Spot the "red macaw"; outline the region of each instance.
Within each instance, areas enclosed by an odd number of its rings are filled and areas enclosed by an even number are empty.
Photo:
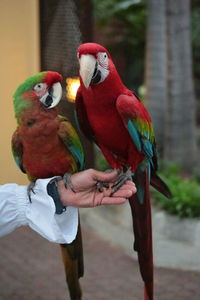
[[[135,234],[134,250],[138,252],[138,256],[141,274],[145,284],[145,300],[153,300],[153,261],[152,238],[151,210],[149,188],[149,182],[157,189],[167,197],[171,197],[171,193],[166,185],[156,174],[157,166],[156,147],[154,131],[150,116],[143,104],[133,92],[126,88],[120,78],[109,53],[105,48],[98,44],[94,43],[81,44],[78,50],[78,57],[80,65],[80,86],[77,93],[76,100],[76,111],[79,124],[86,137],[96,142],[102,151],[111,168],[122,170],[128,170],[124,175],[120,175],[119,181],[116,185],[117,187],[125,180],[130,177],[130,168],[137,188],[137,193],[129,199],[133,220],[134,236]]]
[[[83,169],[84,161],[84,156],[82,147],[79,138],[68,119],[58,115],[56,104],[57,105],[62,97],[62,88],[60,83],[62,79],[61,74],[51,71],[38,73],[29,78],[18,87],[14,95],[14,108],[18,126],[12,137],[12,149],[15,160],[18,166],[28,177],[32,183],[38,178],[46,178],[54,176],[63,176],[66,172],[73,173]],[[72,300],[76,300],[81,299],[81,289],[79,283],[79,277],[83,275],[83,259],[81,233],[80,224],[78,232],[75,240],[70,244],[61,244],[61,249],[70,295]]]

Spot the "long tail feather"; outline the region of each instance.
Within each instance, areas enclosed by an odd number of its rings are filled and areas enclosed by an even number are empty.
[[[82,298],[82,293],[79,281],[79,278],[83,276],[84,271],[83,260],[83,254],[82,241],[81,228],[79,223],[79,225],[77,235],[75,240],[70,244],[61,244],[61,249],[62,257],[65,269],[66,279],[68,286],[71,300],[81,300]]]
[[[172,198],[172,194],[168,187],[165,183],[156,173],[152,171],[152,173],[150,183],[153,187],[161,193],[168,198]]]
[[[152,233],[151,210],[150,197],[149,188],[148,171],[146,168],[145,174],[146,172],[145,181],[143,182],[144,196],[144,200],[142,204],[139,200],[137,194],[131,197],[129,201],[131,208],[132,215],[133,219],[133,227],[135,238],[134,246],[134,250],[138,252],[138,257],[141,275],[143,279],[145,285],[144,294],[145,294],[144,299],[147,300],[153,300],[153,260],[152,237]],[[138,172],[135,175],[134,179],[136,186],[141,183],[140,179],[142,174]]]

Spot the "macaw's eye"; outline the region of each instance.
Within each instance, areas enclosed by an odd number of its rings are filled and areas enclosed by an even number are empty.
[[[47,86],[46,83],[39,83],[35,85],[34,88],[35,91],[38,92],[45,90]]]

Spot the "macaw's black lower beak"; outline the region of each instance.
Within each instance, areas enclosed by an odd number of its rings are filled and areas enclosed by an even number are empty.
[[[40,98],[40,102],[43,104],[46,109],[50,109],[56,106],[59,102],[62,96],[62,88],[60,82],[56,82],[50,87],[48,89],[44,95]]]
[[[91,85],[96,84],[98,84],[101,80],[101,73],[99,69],[98,71],[98,64],[96,61],[95,69],[90,83]]]
[[[50,95],[48,95],[45,100],[44,105],[46,108],[50,107],[52,105],[53,101],[52,96]]]
[[[52,105],[53,101],[53,94],[54,90],[53,87],[50,87],[48,90],[48,95],[45,100],[44,105],[46,108],[50,107]]]

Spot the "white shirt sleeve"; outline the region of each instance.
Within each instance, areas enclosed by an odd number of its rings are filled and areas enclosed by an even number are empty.
[[[16,228],[23,225],[27,225],[45,238],[52,242],[61,243],[71,243],[76,237],[78,225],[78,209],[74,207],[68,206],[64,212],[59,215],[55,214],[55,205],[53,199],[47,193],[47,185],[51,179],[40,179],[36,181],[34,189],[35,194],[31,192],[31,204],[27,195],[27,186],[20,186],[16,184],[7,184],[0,186],[0,237],[11,232]]]

